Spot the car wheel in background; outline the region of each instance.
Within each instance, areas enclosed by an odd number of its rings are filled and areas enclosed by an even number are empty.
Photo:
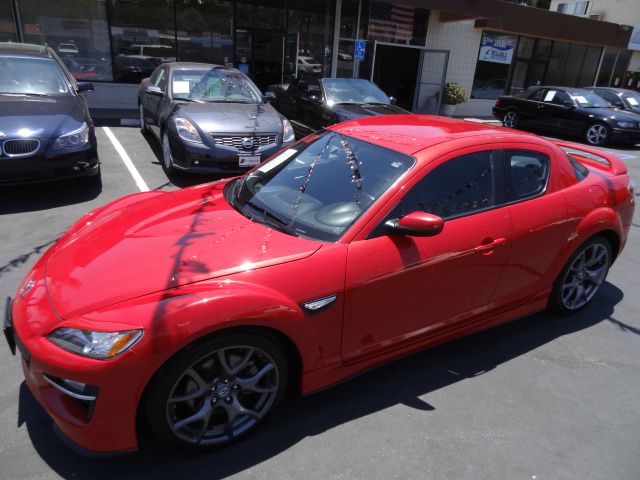
[[[587,306],[598,292],[605,279],[612,261],[612,248],[608,240],[601,236],[596,236],[581,245],[571,257],[555,281],[549,301],[549,308],[559,313],[568,314],[576,312]]]
[[[164,170],[167,174],[172,174],[176,172],[173,162],[173,159],[171,151],[170,146],[168,135],[166,132],[163,132],[162,137],[162,166]]]
[[[515,128],[518,126],[519,122],[519,116],[517,112],[513,110],[509,110],[504,114],[502,122],[505,127],[510,128]]]
[[[287,386],[288,370],[286,359],[280,347],[269,338],[252,334],[230,334],[225,336],[213,337],[187,348],[156,374],[145,398],[148,419],[151,429],[163,443],[194,449],[208,449],[227,445],[241,438],[255,429],[273,409],[282,398]]]
[[[602,123],[594,123],[588,127],[585,133],[585,139],[590,145],[599,146],[605,145],[609,141],[610,135],[610,128],[606,124]]]

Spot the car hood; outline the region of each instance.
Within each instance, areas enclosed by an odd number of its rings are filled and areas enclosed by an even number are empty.
[[[179,102],[176,106],[176,114],[186,116],[190,121],[195,122],[202,131],[208,133],[214,132],[219,133],[276,133],[281,134],[283,130],[281,115],[269,104],[217,103],[185,103]]]
[[[598,116],[604,118],[637,122],[640,120],[639,114],[631,113],[630,111],[612,107],[598,107],[596,108],[587,108],[583,109],[586,114],[590,116]]]
[[[51,302],[59,315],[66,319],[133,298],[191,283],[305,258],[320,248],[321,243],[288,235],[251,221],[234,210],[224,199],[222,188],[225,181],[152,196],[119,208],[108,209],[103,213],[85,217],[57,244],[46,265],[46,283]]]
[[[83,105],[79,98],[71,95],[46,97],[27,97],[0,95],[0,130],[7,138],[24,136],[24,130],[30,130],[29,135],[42,139],[55,137],[62,133],[64,123],[71,122],[74,129],[84,120]]]
[[[396,105],[372,104],[341,104],[332,106],[333,111],[339,116],[342,121],[351,119],[355,119],[364,117],[394,114],[406,114],[411,113]]]

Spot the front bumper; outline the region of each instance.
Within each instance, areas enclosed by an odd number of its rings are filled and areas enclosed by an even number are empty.
[[[240,166],[239,161],[240,155],[260,156],[261,163],[282,149],[294,142],[282,143],[279,137],[277,143],[254,150],[246,151],[221,145],[197,144],[184,141],[174,132],[170,131],[169,136],[169,142],[175,167],[180,170],[201,174],[238,175],[251,170],[255,165]]]
[[[95,176],[99,171],[99,164],[97,151],[95,147],[91,146],[88,148],[73,152],[56,154],[52,155],[48,152],[38,151],[33,155],[25,157],[14,157],[0,156],[0,185],[14,185],[36,183],[78,177]]]
[[[49,324],[56,313],[52,310],[43,280],[40,280],[23,299],[20,292],[5,314],[4,329],[10,348],[14,341],[22,357],[22,366],[27,386],[38,401],[52,418],[57,428],[81,451],[87,454],[123,453],[137,449],[136,419],[137,409],[149,368],[144,359],[131,350],[112,360],[102,361],[78,356],[57,347],[47,339],[48,331],[41,326]],[[76,381],[86,385],[84,389],[78,388]],[[41,266],[34,277],[43,270]]]
[[[611,132],[611,139],[613,142],[620,143],[636,144],[640,143],[640,129],[633,129],[613,128]]]

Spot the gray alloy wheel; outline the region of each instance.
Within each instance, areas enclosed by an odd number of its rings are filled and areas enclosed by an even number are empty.
[[[162,137],[162,166],[166,173],[170,174],[175,172],[175,168],[173,163],[173,159],[170,147],[168,136],[167,132],[163,132]]]
[[[605,279],[612,261],[612,250],[609,242],[603,237],[595,237],[582,245],[572,256],[556,281],[550,298],[549,307],[561,313],[573,313],[585,307],[592,300],[599,290]]]
[[[592,145],[599,146],[606,144],[609,140],[610,130],[608,126],[602,123],[594,123],[588,127],[585,133],[585,137],[587,142]]]
[[[189,448],[202,449],[224,446],[240,438],[254,429],[272,410],[282,397],[286,389],[288,371],[286,359],[277,344],[267,338],[250,334],[238,334],[207,340],[192,348],[188,348],[156,376],[156,382],[147,396],[147,415],[151,426],[161,441]]]
[[[505,114],[502,121],[504,126],[508,128],[513,128],[517,127],[519,120],[518,113],[512,110],[508,110]]]
[[[145,133],[147,131],[147,127],[144,116],[144,109],[141,103],[139,106],[140,127],[141,132]]]

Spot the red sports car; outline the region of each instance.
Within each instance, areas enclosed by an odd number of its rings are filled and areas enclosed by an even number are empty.
[[[250,432],[271,412],[290,385],[305,395],[391,359],[546,308],[569,314],[586,306],[596,296],[610,266],[625,245],[634,207],[633,189],[624,164],[614,155],[587,147],[549,141],[527,133],[437,117],[401,115],[368,118],[340,124],[305,138],[242,177],[171,192],[149,192],[128,196],[83,216],[35,265],[8,306],[5,327],[10,346],[20,349],[27,385],[66,436],[84,449],[99,452],[134,450],[138,445],[136,422],[139,414],[162,441],[197,448],[224,445]]]

